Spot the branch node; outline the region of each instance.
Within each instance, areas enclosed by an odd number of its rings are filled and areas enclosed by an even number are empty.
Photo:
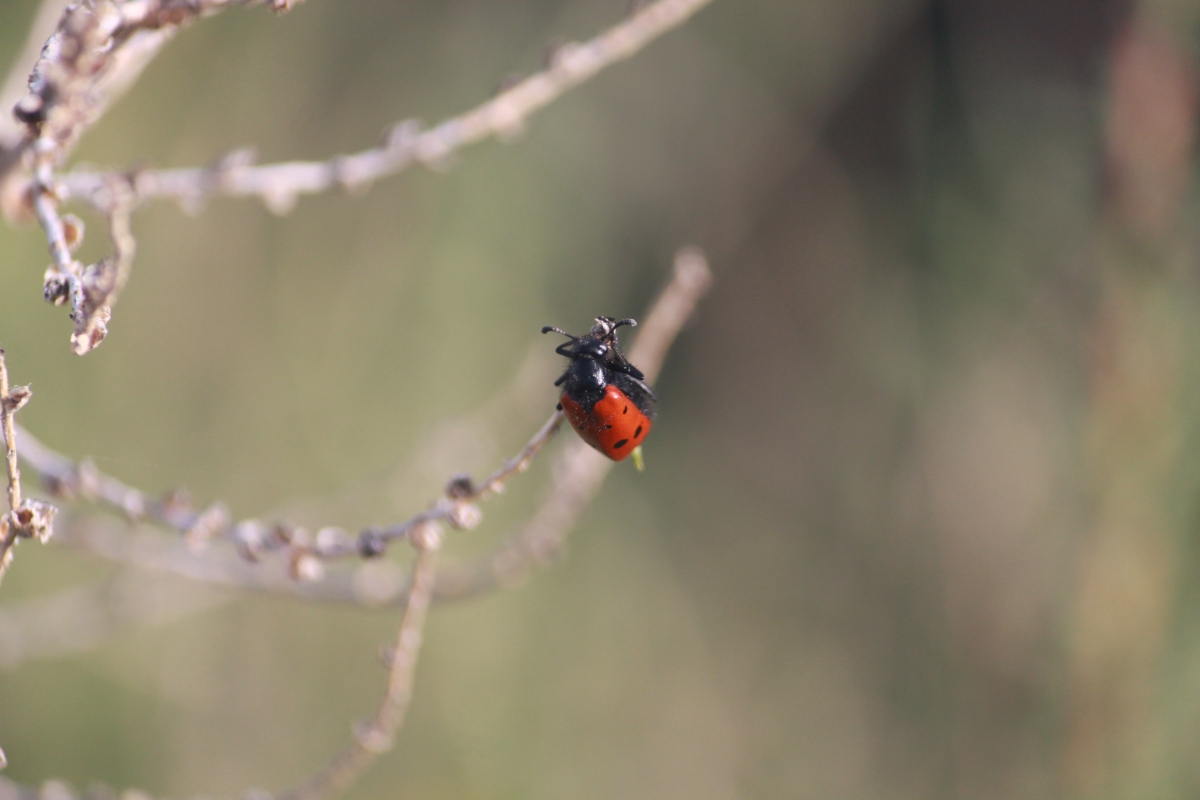
[[[375,558],[381,556],[386,552],[387,542],[379,529],[374,527],[365,529],[360,533],[358,541],[358,552],[364,558]]]
[[[237,524],[232,532],[235,545],[240,555],[248,561],[258,561],[266,548],[268,539],[271,534],[270,530],[263,523],[256,519],[247,519]]]
[[[441,525],[433,520],[427,520],[413,526],[406,534],[413,547],[420,551],[435,551],[439,549],[443,538],[443,530]]]
[[[482,520],[482,512],[476,504],[462,500],[458,500],[451,505],[446,518],[448,522],[453,528],[461,530],[471,530],[478,526]]]
[[[11,414],[19,410],[28,402],[32,395],[31,390],[29,386],[13,386],[8,392],[6,396],[0,397],[0,401],[4,412]]]
[[[198,515],[184,533],[184,540],[192,552],[199,552],[203,550],[211,539],[220,535],[228,528],[231,523],[228,509],[221,502],[212,505]]]
[[[474,497],[477,493],[471,478],[469,474],[463,473],[456,473],[451,478],[445,488],[445,493],[448,498],[452,500],[465,499],[465,498]]]
[[[63,227],[64,240],[70,253],[74,253],[78,248],[83,240],[85,229],[84,222],[77,216],[73,214],[64,214],[61,220]]]
[[[315,550],[319,555],[326,556],[334,555],[347,549],[351,539],[350,535],[345,529],[335,526],[327,526],[319,529],[315,537]]]
[[[320,581],[325,575],[324,565],[314,553],[306,547],[293,547],[289,563],[289,573],[294,580],[311,583]]]
[[[11,523],[16,535],[22,538],[35,538],[42,543],[46,542],[53,536],[53,521],[58,511],[54,505],[37,500],[25,499],[19,507],[10,513]]]

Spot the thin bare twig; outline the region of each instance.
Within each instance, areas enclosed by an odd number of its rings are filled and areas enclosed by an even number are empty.
[[[6,453],[7,489],[7,496],[10,512],[16,510],[21,504],[20,474],[17,457],[14,419],[16,411],[29,399],[30,393],[27,387],[18,387],[11,394],[5,352],[0,348],[0,416]]]
[[[503,490],[508,480],[524,470],[561,426],[563,415],[556,411],[517,455],[509,459],[477,486],[467,475],[454,475],[446,486],[446,497],[406,520],[385,527],[365,529],[356,540],[341,528],[326,527],[311,537],[306,530],[283,521],[269,527],[254,519],[233,523],[225,505],[219,502],[197,512],[183,493],[171,493],[160,500],[99,471],[90,461],[74,462],[50,450],[22,429],[20,453],[27,466],[40,476],[46,489],[61,497],[79,496],[100,502],[136,522],[151,521],[174,529],[183,534],[193,553],[214,538],[232,541],[244,559],[255,562],[271,551],[286,550],[295,577],[319,577],[320,568],[311,563],[359,556],[368,558],[381,555],[392,541],[407,538],[414,529],[431,522],[445,522],[458,530],[476,528],[482,517],[474,501],[486,499]]]
[[[0,429],[3,435],[6,458],[8,512],[0,518],[0,582],[12,561],[15,548],[18,538],[36,538],[43,543],[51,537],[53,532],[52,524],[57,511],[55,507],[41,501],[22,498],[14,417],[16,413],[30,398],[32,393],[28,386],[10,387],[4,350],[0,349]]]
[[[440,543],[440,527],[435,523],[426,523],[412,531],[409,538],[417,550],[417,556],[407,591],[395,646],[390,655],[390,666],[387,690],[372,720],[356,727],[354,741],[327,766],[296,788],[278,796],[278,800],[318,800],[347,789],[381,755],[392,748],[395,736],[403,723],[411,698],[416,665],[423,637],[423,630],[435,583],[435,556]]]
[[[412,120],[393,125],[382,146],[317,162],[299,161],[253,166],[247,151],[239,151],[209,167],[133,171],[120,174],[130,182],[135,202],[170,198],[194,208],[211,196],[258,197],[272,212],[287,213],[300,195],[320,193],[340,188],[363,188],[380,179],[400,172],[416,163],[439,167],[455,151],[494,136],[508,139],[522,130],[528,117],[609,66],[629,58],[652,41],[680,25],[713,0],[660,0],[640,8],[624,21],[585,43],[567,43],[556,50],[548,68],[520,81],[484,104],[424,131]],[[114,173],[76,170],[59,177],[63,199],[80,199],[91,203]]]
[[[9,380],[4,352],[0,348],[0,420],[6,453],[7,499],[9,510],[0,520],[0,580],[2,580],[12,559],[19,528],[13,514],[21,504],[20,474],[17,459],[15,432],[13,419],[20,402],[10,399]],[[29,396],[26,389],[25,400]]]
[[[7,480],[7,496],[9,511],[0,518],[0,581],[2,581],[12,561],[18,538],[36,538],[44,544],[53,534],[53,521],[58,509],[51,505],[38,500],[22,499],[14,417],[16,413],[30,398],[32,394],[28,386],[10,387],[4,350],[0,349],[0,429],[4,439]]]

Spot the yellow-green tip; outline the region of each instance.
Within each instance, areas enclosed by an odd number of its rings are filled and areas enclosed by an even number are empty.
[[[639,444],[631,453],[635,466],[638,472],[644,472],[645,467],[642,448]]]

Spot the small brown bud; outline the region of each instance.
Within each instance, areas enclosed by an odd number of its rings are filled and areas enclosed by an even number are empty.
[[[464,473],[458,473],[453,476],[445,488],[445,493],[448,498],[453,499],[460,499],[470,497],[475,494],[475,489],[472,481],[469,475]]]
[[[67,214],[62,217],[62,223],[65,241],[70,252],[74,253],[82,242],[84,236],[85,226],[84,222],[77,216],[73,214]]]
[[[14,413],[20,409],[28,402],[32,395],[31,390],[29,386],[12,386],[7,396],[0,399],[3,404],[4,410],[9,413]]]

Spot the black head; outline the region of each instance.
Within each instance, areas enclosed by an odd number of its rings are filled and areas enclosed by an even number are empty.
[[[603,316],[595,318],[595,323],[588,334],[581,336],[575,336],[553,326],[547,326],[542,329],[542,333],[556,332],[572,340],[556,348],[556,352],[572,359],[573,364],[582,359],[595,361],[604,368],[627,374],[639,380],[644,378],[643,374],[629,363],[620,350],[616,331],[623,326],[635,327],[638,323],[633,319],[618,319]],[[560,384],[568,376],[565,374],[556,384]],[[589,366],[588,371],[593,372]]]

